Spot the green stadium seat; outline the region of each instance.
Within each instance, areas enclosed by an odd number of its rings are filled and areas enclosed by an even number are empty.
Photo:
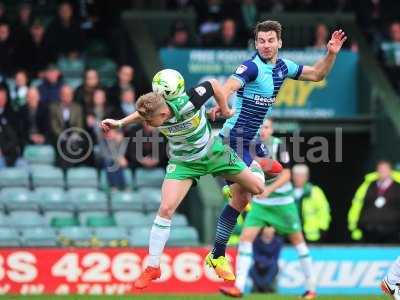
[[[185,215],[179,214],[175,214],[172,219],[172,226],[186,226],[188,225],[188,221]]]
[[[22,187],[29,188],[30,184],[29,179],[29,175],[28,171],[22,168],[11,167],[9,168],[5,168],[1,170],[0,171],[0,188],[9,187]]]
[[[199,244],[199,239],[198,234],[195,228],[188,226],[184,227],[176,227],[172,228],[169,239],[167,243],[170,246],[198,246]]]
[[[71,246],[86,247],[90,246],[92,237],[91,231],[88,228],[75,226],[76,227],[68,227],[60,229],[59,234],[59,240],[62,246]]]
[[[18,210],[27,211],[31,210],[34,211],[39,211],[39,206],[33,195],[31,191],[25,188],[20,188],[17,187],[13,188],[5,188],[0,191],[0,201],[8,211],[14,211]]]
[[[11,227],[25,228],[32,227],[37,227],[46,226],[46,222],[43,216],[42,216],[36,212],[26,211],[15,211],[10,213],[8,219],[10,228]]]
[[[24,149],[23,154],[23,158],[30,164],[41,164],[50,165],[54,164],[55,160],[55,153],[54,148],[50,145],[27,145]]]
[[[66,84],[70,86],[74,89],[75,89],[81,85],[83,81],[81,77],[77,78],[73,77],[68,77],[64,78],[65,85]]]
[[[57,240],[55,231],[51,228],[39,227],[35,228],[25,229],[22,232],[22,242],[23,246],[32,247],[53,247],[57,245]]]
[[[144,207],[142,200],[139,194],[140,193],[132,192],[114,192],[110,194],[111,198],[111,210],[116,211],[143,211]]]
[[[68,188],[82,188],[82,187],[86,188],[90,187],[91,188],[98,188],[98,178],[97,171],[95,168],[87,167],[79,167],[75,168],[72,168],[67,170],[66,176],[66,180]]]
[[[34,188],[43,187],[59,187],[64,188],[64,176],[62,170],[53,166],[47,165],[33,165],[31,167],[32,183]]]
[[[139,168],[135,170],[134,175],[134,181],[137,188],[148,187],[150,187],[161,188],[161,186],[165,176],[165,172],[164,169],[159,168],[149,169]]]
[[[108,201],[105,193],[91,188],[76,188],[70,189],[67,193],[67,197],[69,202],[74,204],[76,210],[81,211],[104,211],[108,210]]]
[[[16,247],[20,246],[20,241],[18,233],[16,229],[12,228],[0,228],[0,247]]]
[[[117,71],[117,65],[110,59],[106,57],[93,57],[88,60],[87,64],[89,68],[93,68],[97,70],[99,74],[101,79],[101,83],[106,86],[111,86],[114,81],[116,76],[115,75]]]
[[[140,197],[140,198],[144,205],[144,209],[146,212],[150,212],[157,211],[161,202],[161,192],[160,188],[142,188],[138,190]]]
[[[40,206],[43,211],[74,211],[75,208],[73,203],[68,202],[66,198],[66,192],[62,188],[52,187],[40,187],[35,189],[34,196],[36,201]]]
[[[51,226],[52,224],[52,220],[56,218],[62,218],[60,219],[69,218],[74,218],[74,213],[71,211],[48,211],[44,213],[44,217],[48,226]],[[78,223],[79,225],[79,220]]]
[[[74,217],[53,217],[50,221],[50,225],[55,228],[61,228],[70,227],[79,226],[80,224],[78,219]]]
[[[0,228],[3,227],[9,227],[8,218],[8,216],[3,213],[0,213]]]
[[[116,225],[116,223],[113,217],[111,216],[102,216],[104,217],[96,216],[92,216],[87,218],[86,226],[91,227],[111,227]]]
[[[60,58],[57,63],[58,66],[64,77],[69,78],[71,77],[76,78],[82,78],[84,73],[85,65],[83,60],[78,58],[71,59],[69,58]]]
[[[110,216],[109,215],[107,211],[86,211],[84,212],[80,212],[78,216],[80,223],[84,225],[87,224],[88,220],[88,218],[95,217],[99,218],[104,217]]]
[[[99,246],[110,246],[114,247],[121,246],[128,246],[128,244],[129,236],[126,229],[121,227],[100,227],[94,229],[94,234],[95,238],[99,241]]]
[[[120,211],[114,213],[114,218],[116,222],[117,225],[123,227],[128,228],[144,226],[150,226],[153,222],[153,220],[150,221],[148,217],[145,215],[141,213],[137,212],[130,212]]]
[[[129,241],[129,245],[135,247],[144,247],[148,246],[150,231],[151,231],[151,227],[142,228],[144,227],[140,228],[133,228],[130,232]]]

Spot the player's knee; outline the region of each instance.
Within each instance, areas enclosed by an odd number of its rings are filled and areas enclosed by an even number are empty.
[[[171,219],[175,211],[175,208],[174,210],[173,206],[166,204],[161,204],[160,208],[159,209],[159,216],[164,218]]]

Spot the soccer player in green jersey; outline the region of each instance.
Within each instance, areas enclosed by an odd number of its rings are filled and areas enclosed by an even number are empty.
[[[221,287],[220,290],[223,294],[233,297],[242,297],[248,276],[252,263],[253,243],[262,228],[266,226],[272,226],[279,234],[286,235],[296,250],[305,279],[306,290],[301,299],[315,299],[316,295],[315,290],[315,279],[312,267],[312,263],[308,248],[305,242],[302,231],[300,218],[293,194],[294,190],[291,181],[291,172],[290,168],[291,162],[290,155],[286,145],[280,139],[273,136],[273,128],[271,119],[266,119],[260,129],[260,140],[267,147],[272,158],[280,162],[284,169],[276,178],[273,183],[268,183],[263,193],[253,198],[250,210],[246,216],[241,234],[236,263],[236,276],[235,285],[231,287]]]
[[[143,121],[154,127],[158,127],[161,132],[168,138],[170,149],[170,158],[162,188],[161,204],[150,233],[149,248],[149,261],[147,267],[135,283],[136,288],[142,289],[161,276],[160,265],[160,258],[169,236],[172,216],[193,183],[197,182],[201,176],[208,174],[222,177],[238,184],[251,194],[260,194],[264,189],[264,182],[262,170],[258,170],[260,176],[255,175],[237,155],[228,145],[224,145],[220,138],[212,136],[211,127],[207,119],[204,104],[213,95],[220,106],[223,117],[230,117],[232,112],[226,104],[221,101],[221,87],[217,80],[211,80],[205,82],[174,98],[167,101],[163,95],[153,92],[141,96],[136,103],[136,112],[120,120],[107,119],[102,121],[101,126],[104,132],[108,132],[111,128],[120,128],[135,123]],[[235,276],[230,265],[225,256],[213,258],[213,266],[218,276],[226,280],[234,280]]]

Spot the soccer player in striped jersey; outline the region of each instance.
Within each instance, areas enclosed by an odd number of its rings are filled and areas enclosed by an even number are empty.
[[[381,288],[383,292],[392,297],[392,299],[396,300],[400,300],[400,255],[391,266],[385,277],[382,281],[381,284]]]
[[[262,228],[266,226],[270,226],[274,228],[278,234],[286,235],[296,250],[305,279],[305,291],[301,298],[306,299],[314,299],[316,296],[315,289],[316,283],[308,247],[305,242],[301,228],[301,223],[298,210],[295,203],[293,186],[291,182],[291,156],[288,150],[288,145],[283,144],[280,138],[272,136],[273,132],[273,122],[268,118],[263,124],[260,131],[260,141],[268,148],[273,159],[278,161],[283,166],[283,170],[272,183],[267,184],[264,193],[253,198],[250,210],[246,216],[241,234],[236,263],[236,276],[235,285],[231,287],[221,287],[220,290],[223,294],[233,297],[240,297],[243,295],[249,271],[252,265],[253,243]]]
[[[231,111],[225,102],[220,101],[222,88],[216,80],[209,80],[170,100],[166,100],[162,94],[153,92],[141,96],[136,103],[136,112],[120,120],[107,119],[102,121],[101,126],[104,132],[108,132],[111,128],[121,128],[130,124],[144,121],[153,127],[157,127],[169,139],[170,153],[170,159],[166,171],[166,175],[162,186],[160,207],[151,230],[149,242],[149,259],[147,267],[135,283],[135,288],[142,289],[161,276],[160,259],[169,236],[172,216],[192,185],[198,181],[201,176],[209,174],[220,176],[239,184],[248,192],[254,194],[260,194],[264,188],[263,172],[259,169],[259,176],[255,175],[228,145],[224,145],[220,137],[212,137],[211,128],[206,115],[204,104],[213,95],[221,107],[224,116],[231,116]],[[224,255],[214,260],[217,264],[214,268],[218,276],[226,280],[234,280],[235,276],[228,261]],[[231,221],[236,223],[236,219]]]
[[[275,101],[278,93],[285,79],[290,78],[297,80],[312,81],[320,81],[326,77],[333,65],[336,57],[347,37],[342,30],[334,31],[327,45],[327,54],[312,66],[301,66],[290,60],[278,57],[278,51],[282,46],[281,32],[282,28],[280,23],[276,21],[265,21],[257,24],[255,28],[255,46],[257,51],[252,58],[242,63],[223,86],[224,99],[227,103],[229,96],[236,92],[234,103],[235,114],[226,121],[220,133],[221,137],[235,150],[248,166],[266,155],[265,147],[259,141],[259,129],[269,110]],[[239,185],[233,184],[231,188],[233,194],[230,203],[225,206],[219,218],[217,225],[217,233],[211,259],[225,255],[226,243],[234,227],[227,221],[236,218],[247,205],[251,198],[250,194],[243,190]],[[215,119],[221,109],[217,106],[211,112],[211,119]],[[260,164],[266,161],[261,159]]]

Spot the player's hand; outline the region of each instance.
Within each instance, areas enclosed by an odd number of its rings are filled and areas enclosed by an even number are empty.
[[[328,52],[336,54],[339,52],[344,42],[346,41],[347,37],[345,33],[341,28],[340,30],[334,31],[332,35],[330,40],[328,41],[327,48]]]
[[[256,198],[263,199],[268,198],[268,196],[274,191],[268,186],[264,186],[264,191],[262,193],[255,196]]]
[[[114,129],[119,128],[120,122],[120,121],[112,119],[105,119],[100,123],[100,127],[101,127],[104,133],[108,133],[111,129]]]
[[[210,120],[214,121],[219,117],[221,116],[221,110],[219,106],[217,105],[215,106],[208,112],[208,116]]]
[[[221,110],[221,116],[226,119],[227,119],[233,116],[235,112],[235,110],[230,108],[225,109],[227,110]]]

